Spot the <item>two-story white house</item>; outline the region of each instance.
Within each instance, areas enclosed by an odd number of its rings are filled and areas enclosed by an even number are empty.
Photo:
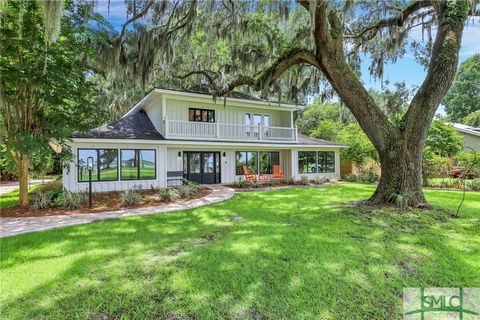
[[[300,110],[298,106],[263,100],[235,92],[214,101],[211,95],[185,90],[153,89],[119,120],[84,133],[78,133],[73,138],[71,144],[74,160],[63,174],[63,186],[72,191],[81,191],[87,188],[88,182],[87,159],[93,157],[92,179],[94,191],[100,192],[125,190],[139,185],[143,188],[162,187],[179,184],[182,178],[204,184],[231,184],[243,178],[243,166],[246,165],[250,173],[270,175],[274,165],[279,165],[286,179],[299,179],[303,174],[313,179],[318,175],[325,178],[340,177],[340,149],[346,146],[329,141],[315,139],[299,134],[294,124],[294,112]]]

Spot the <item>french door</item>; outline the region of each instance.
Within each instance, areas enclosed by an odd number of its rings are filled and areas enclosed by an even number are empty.
[[[221,171],[220,164],[220,152],[198,152],[187,151],[183,152],[184,170],[184,177],[190,181],[203,184],[215,184],[221,182],[220,175]]]

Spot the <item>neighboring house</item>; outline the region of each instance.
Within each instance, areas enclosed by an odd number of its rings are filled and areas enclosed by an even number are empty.
[[[123,190],[139,186],[143,188],[164,187],[181,183],[182,178],[205,184],[225,183],[231,184],[243,178],[242,166],[247,165],[250,173],[271,174],[274,165],[280,166],[286,179],[308,175],[312,180],[318,175],[326,178],[340,177],[340,150],[344,145],[328,141],[315,139],[299,134],[294,124],[294,112],[300,110],[298,106],[263,100],[235,92],[214,101],[211,95],[183,90],[153,89],[119,120],[84,133],[78,133],[72,138],[71,147],[76,159],[63,174],[63,186],[73,192],[87,189],[88,173],[86,167],[87,157],[93,157],[95,164],[93,171],[94,191],[106,191]]]
[[[480,128],[469,126],[463,124],[457,123],[452,123],[452,124],[457,131],[464,137],[463,146],[464,144],[464,151],[467,152],[472,152],[472,148],[475,151],[480,151]]]

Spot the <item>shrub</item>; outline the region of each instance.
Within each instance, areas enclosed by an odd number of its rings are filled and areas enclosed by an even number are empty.
[[[374,183],[379,181],[379,176],[372,170],[368,170],[364,172],[359,176],[358,175],[357,181],[361,183]]]
[[[190,191],[188,186],[184,185],[180,186],[175,188],[179,196],[179,198],[185,198],[189,196],[190,195]]]
[[[307,185],[309,182],[308,176],[306,175],[302,175],[300,178],[300,180],[303,185]]]
[[[258,188],[260,186],[260,182],[256,179],[251,182],[251,187],[254,188]]]
[[[346,174],[343,178],[345,181],[352,182],[358,182],[359,178],[358,176],[352,173],[348,173],[350,174]]]
[[[274,186],[280,183],[280,182],[274,179],[270,179],[268,183],[269,185]]]
[[[295,180],[294,177],[291,177],[287,179],[287,183],[290,185],[291,185],[295,184]]]
[[[315,184],[325,184],[323,183],[327,182],[327,179],[324,178],[319,175],[317,175],[314,180]]]
[[[75,210],[80,208],[83,204],[87,203],[88,199],[88,194],[86,191],[77,193],[69,191],[65,189],[62,193],[61,196],[61,200],[58,201],[62,203],[64,209],[69,210]]]
[[[186,185],[188,188],[190,192],[190,196],[191,195],[198,193],[202,188],[199,184],[191,181],[186,180]]]
[[[175,189],[177,193],[179,198],[185,198],[193,195],[197,193],[201,189],[200,185],[197,184],[192,182],[188,182],[188,183],[176,188]]]
[[[137,206],[143,199],[143,196],[139,188],[134,187],[134,188],[127,190],[123,191],[121,194],[121,198],[123,206],[129,207],[133,206]]]
[[[427,149],[424,154],[422,165],[423,178],[426,182],[429,178],[436,177],[444,177],[448,176],[453,168],[451,161],[449,158],[437,156],[429,149]]]
[[[412,198],[410,194],[408,193],[404,193],[400,192],[402,193],[395,193],[391,195],[390,196],[388,199],[389,202],[393,203],[397,206],[402,209],[406,209],[409,205],[411,202]]]
[[[50,191],[53,191],[59,193],[62,191],[63,187],[62,182],[57,180],[56,180],[49,183],[39,186],[39,189],[37,190],[46,192]]]
[[[469,185],[470,189],[473,191],[480,191],[480,179],[478,178],[476,178],[472,180],[471,181]]]
[[[333,178],[329,178],[328,181],[331,183],[337,183],[338,181],[339,180],[335,177],[331,177]]]
[[[234,184],[240,188],[245,188],[247,184],[246,185],[246,180],[244,180],[241,178],[239,178],[237,182]]]
[[[172,188],[161,188],[160,190],[159,188],[158,194],[161,199],[166,202],[170,202],[179,198],[180,197],[179,193],[176,189]]]
[[[52,207],[53,203],[52,199],[52,195],[50,192],[40,191],[38,191],[31,205],[31,210],[37,210],[46,209]]]
[[[459,163],[460,166],[462,167],[466,170],[468,170],[469,175],[473,176],[474,177],[480,177],[480,154],[471,152],[463,152],[458,155],[457,159]]]

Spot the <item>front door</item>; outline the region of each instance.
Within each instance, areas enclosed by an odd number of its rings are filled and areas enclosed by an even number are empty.
[[[220,152],[196,152],[184,151],[184,178],[190,181],[203,184],[211,184],[220,183]]]

